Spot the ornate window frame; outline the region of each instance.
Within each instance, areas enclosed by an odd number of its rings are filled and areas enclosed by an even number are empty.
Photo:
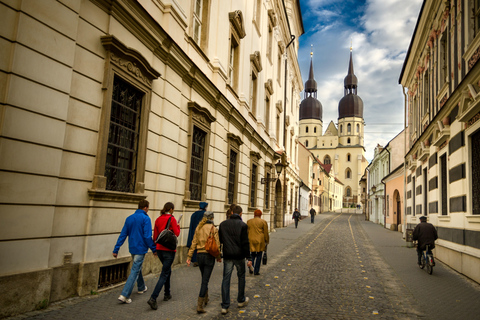
[[[271,207],[272,196],[272,192],[273,188],[271,187],[271,183],[268,178],[272,179],[276,177],[276,171],[274,170],[274,166],[273,164],[269,162],[265,162],[264,173],[265,178],[267,178],[266,180],[264,192],[264,204],[263,209],[264,213],[270,211]]]
[[[274,92],[273,85],[273,81],[269,78],[265,83],[264,85],[265,89],[265,95],[264,114],[264,118],[263,120],[265,125],[265,129],[268,135],[269,133],[270,127],[271,107],[271,96],[272,96]]]
[[[92,188],[87,191],[91,200],[108,201],[118,201],[135,203],[147,197],[145,193],[145,170],[148,128],[148,120],[150,111],[152,84],[153,81],[161,76],[159,72],[155,70],[139,52],[126,46],[113,35],[106,35],[100,38],[102,45],[106,49],[105,70],[102,88],[104,93],[98,136],[98,140],[97,153],[94,176],[92,180]],[[113,87],[115,76],[126,82],[137,90],[144,93],[142,101],[140,122],[139,124],[137,156],[135,166],[135,188],[134,193],[107,190],[107,179],[105,175],[105,171],[107,158],[108,140],[111,120],[111,111]]]
[[[259,77],[258,75],[262,70],[261,56],[259,51],[255,51],[254,53],[250,55],[250,100],[249,98],[250,106],[250,114],[255,120],[257,119],[258,91],[258,82]]]
[[[249,173],[250,171],[249,177],[250,183],[249,181],[248,206],[248,210],[251,211],[257,209],[258,201],[258,187],[260,179],[259,180],[260,161],[261,157],[260,153],[254,151],[250,151],[250,168]],[[254,201],[252,203],[252,197]]]
[[[186,207],[198,208],[199,202],[206,200],[206,195],[209,151],[211,132],[211,124],[216,121],[216,118],[211,114],[207,108],[202,107],[194,101],[188,103],[189,119],[188,138],[188,142],[185,185],[184,196],[183,202]],[[202,183],[201,200],[191,200],[190,183],[190,179],[193,144],[193,138],[194,126],[206,133],[202,174]]]
[[[188,36],[191,43],[195,46],[198,51],[206,57],[207,55],[208,44],[209,34],[209,29],[210,11],[211,0],[191,0],[191,12],[189,34]],[[200,1],[200,12],[198,13],[196,12],[197,6],[196,6],[198,1]],[[196,37],[196,23],[200,24],[198,29],[199,37]]]
[[[229,68],[228,75],[228,85],[235,94],[238,89],[238,85],[240,69],[240,40],[246,36],[244,25],[243,13],[239,10],[237,10],[229,13],[230,27],[229,52],[229,59],[228,64]]]

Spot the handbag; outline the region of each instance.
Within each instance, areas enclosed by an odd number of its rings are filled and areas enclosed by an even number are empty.
[[[172,216],[171,215],[164,230],[160,232],[155,242],[163,246],[168,249],[173,250],[175,250],[177,246],[178,242],[177,236],[175,235],[173,231],[169,229]]]
[[[217,257],[220,253],[218,246],[215,240],[214,231],[214,225],[212,225],[212,227],[210,231],[210,233],[205,243],[205,250],[211,255],[215,257]]]
[[[262,264],[265,265],[267,264],[267,246],[265,246],[265,250],[263,254],[262,260]]]

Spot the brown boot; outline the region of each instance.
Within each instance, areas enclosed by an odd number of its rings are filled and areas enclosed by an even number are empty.
[[[197,308],[197,313],[203,313],[207,312],[203,309],[204,299],[205,298],[200,297],[198,297]]]
[[[204,304],[205,306],[207,305],[209,301],[208,290],[207,290],[205,294],[204,300]]]

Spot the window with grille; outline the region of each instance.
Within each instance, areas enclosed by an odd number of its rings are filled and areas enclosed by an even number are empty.
[[[270,183],[271,174],[269,173],[267,173],[266,176],[265,192],[265,208],[269,209],[270,195]]]
[[[114,191],[128,192],[135,193],[136,165],[138,149],[139,127],[143,97],[144,93],[140,91],[125,81],[115,76],[114,79],[109,130],[107,152],[105,168],[105,175],[107,180],[106,189]]]
[[[250,199],[250,207],[255,207],[256,205],[256,197],[257,181],[258,167],[256,164],[252,164],[251,171]]]
[[[472,214],[476,215],[480,215],[480,131],[478,131],[471,136],[472,154],[471,152],[472,174],[472,193],[471,191],[472,199]]]
[[[192,140],[191,166],[190,169],[190,183],[189,187],[191,200],[201,200],[203,181],[204,158],[205,156],[204,152],[205,150],[205,140],[207,133],[195,126],[194,125]]]
[[[237,154],[234,150],[230,150],[229,165],[228,187],[228,204],[233,204],[234,202],[235,188],[236,181],[237,163]]]

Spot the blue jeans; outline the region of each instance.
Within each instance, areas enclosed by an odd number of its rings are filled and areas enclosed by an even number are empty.
[[[204,298],[208,289],[208,285],[213,269],[215,265],[215,257],[214,257],[208,253],[198,253],[197,257],[198,261],[198,265],[201,273],[202,279],[200,290],[199,297]]]
[[[238,283],[238,291],[237,302],[241,303],[245,301],[245,272],[246,268],[245,263],[245,259],[238,260],[224,260],[224,265],[222,285],[222,301],[221,305],[223,309],[228,309],[230,305],[230,284],[233,267],[235,266],[237,271]]]
[[[164,295],[170,295],[170,288],[171,268],[174,261],[175,256],[175,252],[169,251],[157,250],[157,255],[162,263],[162,270],[157,283],[151,296],[152,299],[156,300],[158,297],[163,286],[165,286]]]
[[[121,295],[127,298],[129,298],[133,290],[135,282],[137,282],[137,286],[139,291],[145,290],[145,285],[141,270],[142,270],[142,267],[145,255],[143,254],[138,254],[136,255],[132,255],[133,261],[132,268],[130,274],[122,291]]]
[[[252,261],[254,268],[254,272],[255,274],[259,274],[259,272],[262,261],[263,252],[262,251],[260,252],[251,252]]]

